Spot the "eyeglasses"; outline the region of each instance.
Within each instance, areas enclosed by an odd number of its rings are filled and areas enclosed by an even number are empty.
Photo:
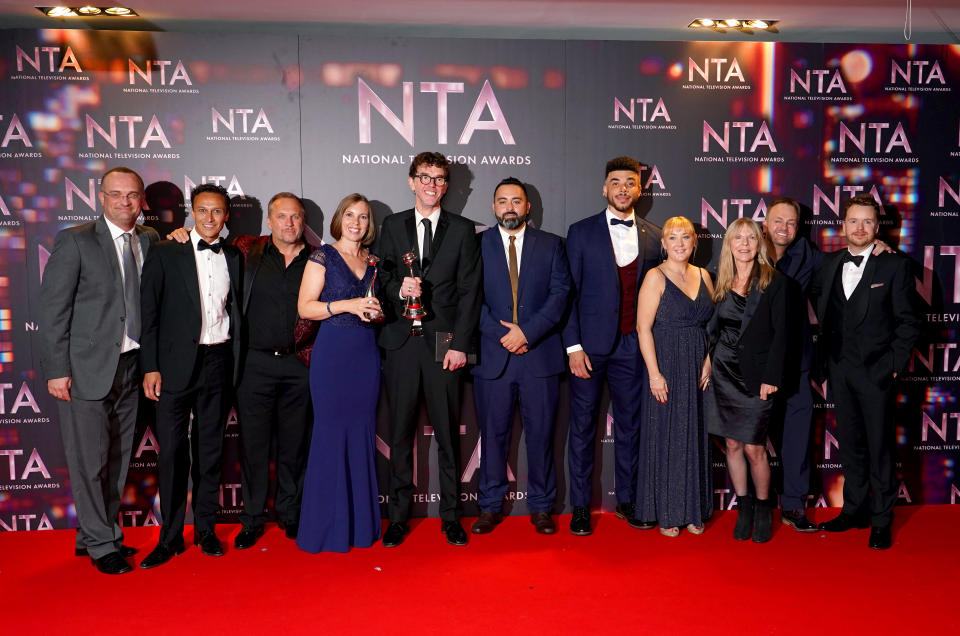
[[[135,192],[124,193],[117,191],[107,191],[103,194],[110,199],[115,201],[120,199],[124,199],[128,201],[137,201],[141,199],[143,193]]]
[[[419,180],[421,184],[426,185],[431,183],[431,182],[437,186],[443,186],[448,183],[448,178],[444,176],[439,176],[433,177],[427,174],[418,174],[414,176],[416,176]]]

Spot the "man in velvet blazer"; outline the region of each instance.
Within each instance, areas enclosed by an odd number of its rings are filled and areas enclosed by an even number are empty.
[[[633,211],[641,192],[639,163],[631,157],[617,157],[607,162],[603,193],[609,205],[606,210],[571,225],[566,244],[573,286],[572,304],[562,332],[570,367],[570,423],[568,457],[570,477],[570,502],[574,509],[570,528],[573,535],[591,535],[589,511],[599,404],[603,382],[606,377],[610,390],[614,421],[615,465],[617,516],[638,528],[651,528],[655,525],[634,518],[639,449],[640,402],[646,370],[639,349],[636,330],[636,310],[639,285],[647,271],[661,262],[661,229],[638,216]]]
[[[478,501],[481,513],[471,530],[476,534],[489,533],[502,519],[502,504],[508,489],[507,464],[515,404],[519,402],[525,437],[528,469],[527,501],[532,523],[540,534],[553,534],[556,528],[549,514],[554,505],[557,491],[553,462],[553,431],[558,398],[559,376],[566,367],[559,326],[566,309],[570,288],[569,269],[560,237],[531,227],[527,222],[530,207],[525,185],[512,176],[501,181],[495,189],[493,209],[498,225],[481,234],[484,296],[480,319],[480,356],[478,365],[473,369],[475,399],[481,435],[481,457]]]
[[[849,247],[826,256],[811,285],[811,296],[821,328],[821,335],[817,343],[827,368],[830,393],[836,406],[839,453],[844,475],[842,512],[836,518],[820,524],[820,529],[832,532],[871,526],[869,546],[875,549],[887,549],[892,545],[891,528],[898,487],[895,469],[894,406],[895,380],[907,367],[913,347],[920,333],[920,322],[915,301],[915,283],[907,259],[895,253],[871,254],[879,224],[880,206],[871,195],[858,195],[846,201],[843,210],[843,232]]]
[[[242,257],[237,249],[226,244],[218,237],[229,215],[229,199],[225,189],[207,183],[194,189],[191,196],[195,224],[188,243],[160,241],[150,253],[144,265],[141,286],[143,325],[142,360],[145,397],[157,401],[158,466],[162,524],[158,546],[141,564],[142,569],[159,566],[184,550],[183,535],[188,476],[192,475],[195,541],[206,555],[222,556],[222,547],[214,532],[219,501],[223,431],[232,399],[232,387],[237,378],[235,361],[239,354],[239,332],[242,285]]]
[[[467,361],[467,353],[474,350],[473,340],[481,305],[481,272],[479,247],[473,222],[441,209],[440,203],[449,183],[449,161],[441,153],[425,152],[413,157],[407,182],[415,197],[415,208],[388,216],[383,222],[376,253],[380,258],[381,303],[386,317],[378,342],[386,350],[384,372],[390,407],[390,497],[388,507],[390,523],[382,539],[386,547],[397,547],[405,538],[413,491],[413,448],[422,394],[438,447],[439,478],[441,494],[439,510],[446,540],[453,545],[465,545],[468,538],[459,521],[459,471],[460,371]],[[419,295],[428,313],[419,321],[403,317],[405,298]],[[402,256],[411,250],[417,255],[416,276],[411,276]],[[437,352],[437,334],[449,336],[448,350]]]

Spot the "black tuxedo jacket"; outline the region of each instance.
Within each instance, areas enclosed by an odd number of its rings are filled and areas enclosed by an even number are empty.
[[[740,367],[747,389],[759,397],[761,383],[783,388],[785,363],[787,355],[789,337],[798,338],[798,333],[789,334],[788,305],[788,279],[778,271],[766,290],[760,291],[754,283],[746,303],[741,323],[741,335],[736,348]],[[715,311],[707,327],[710,343],[710,352],[712,356],[720,334],[719,311]]]
[[[384,349],[395,350],[402,346],[409,336],[410,320],[403,317],[404,300],[399,295],[402,278],[410,275],[408,266],[402,261],[402,255],[412,250],[418,255],[414,273],[422,279],[422,298],[428,314],[422,321],[425,337],[432,348],[438,332],[450,332],[454,335],[449,348],[468,353],[475,350],[474,338],[479,319],[482,302],[482,276],[479,243],[473,222],[442,209],[432,240],[429,264],[424,271],[416,233],[414,209],[389,215],[382,224],[378,244],[374,251],[380,258],[380,297],[385,316],[385,322],[379,337],[379,343]]]
[[[162,241],[154,245],[145,261],[141,278],[142,331],[141,348],[142,373],[161,371],[163,388],[181,390],[187,387],[195,364],[201,328],[201,314],[200,293],[192,242],[182,243]],[[241,317],[242,279],[242,256],[235,247],[223,244],[223,252],[227,261],[230,283],[227,305],[230,316],[230,329],[234,360],[238,359],[240,346],[238,334]],[[234,364],[233,382],[237,379],[238,365]]]
[[[848,308],[847,314],[854,323],[856,343],[871,380],[880,387],[888,386],[892,381],[894,373],[901,374],[907,367],[913,347],[920,333],[920,320],[916,305],[915,284],[907,259],[899,254],[884,253],[870,256],[857,289],[848,302],[854,304]],[[813,279],[811,286],[811,298],[819,323],[824,327],[831,292],[835,280],[839,285],[838,272],[845,249],[825,256],[822,266]],[[818,341],[817,370],[820,379],[825,379],[827,354],[836,343],[832,343],[828,330],[824,329]]]

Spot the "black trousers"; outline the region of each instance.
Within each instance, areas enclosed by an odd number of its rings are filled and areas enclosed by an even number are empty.
[[[188,479],[192,477],[192,503],[195,531],[201,533],[213,531],[220,502],[221,463],[224,426],[230,409],[233,360],[230,343],[198,347],[197,359],[188,386],[176,392],[163,387],[157,406],[157,427],[159,482],[162,523],[159,543],[169,546],[177,545],[182,539],[187,499]]]
[[[311,427],[312,410],[307,369],[294,354],[276,356],[269,352],[249,350],[246,354],[240,383],[237,394],[237,406],[241,440],[242,464],[242,489],[244,505],[240,520],[244,528],[258,528],[264,525],[269,482],[270,444],[272,432],[276,428],[276,470],[277,486],[275,508],[279,521],[289,525],[296,525],[299,521],[305,467]]]
[[[809,371],[801,370],[799,376],[799,383],[792,387],[788,386],[773,396],[776,402],[769,434],[780,455],[783,481],[781,493],[781,505],[784,510],[803,510],[810,490],[811,477],[810,444],[812,425],[813,399],[809,378]]]
[[[460,394],[460,377],[462,369],[451,372],[442,369],[442,363],[435,362],[432,348],[427,344],[425,336],[411,337],[399,349],[386,351],[385,372],[390,410],[390,499],[388,507],[390,521],[404,522],[408,519],[413,490],[413,449],[421,396],[425,399],[428,415],[438,447],[438,461],[441,496],[439,507],[440,516],[443,521],[455,521],[459,518]]]
[[[893,520],[893,508],[897,498],[897,487],[894,452],[895,437],[893,411],[894,386],[892,380],[885,389],[872,382],[866,369],[855,366],[845,360],[829,363],[829,378],[836,409],[839,450],[839,458],[843,466],[844,481],[843,492],[843,514],[868,518],[874,527],[889,527]]]

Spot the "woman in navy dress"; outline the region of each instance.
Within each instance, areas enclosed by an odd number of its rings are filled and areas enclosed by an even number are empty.
[[[650,392],[642,407],[638,495],[638,517],[645,521],[656,521],[665,536],[676,537],[684,526],[691,534],[701,534],[714,506],[709,463],[709,440],[703,414],[703,393],[709,381],[710,370],[705,327],[713,312],[711,279],[706,271],[689,263],[696,245],[696,234],[692,223],[683,216],[666,220],[662,230],[662,244],[667,253],[664,262],[646,274],[638,296],[637,324],[640,349],[648,372],[646,387]]]
[[[374,276],[376,266],[368,264],[368,245],[374,240],[375,228],[368,200],[361,194],[352,194],[342,200],[332,218],[330,232],[337,241],[314,251],[305,269],[299,294],[298,309],[301,317],[321,321],[312,354],[309,376],[314,412],[314,424],[305,478],[297,545],[303,550],[314,553],[323,551],[346,552],[351,547],[368,547],[380,538],[381,524],[375,458],[376,411],[380,386],[380,359],[370,318],[381,310],[377,298],[365,296]]]

